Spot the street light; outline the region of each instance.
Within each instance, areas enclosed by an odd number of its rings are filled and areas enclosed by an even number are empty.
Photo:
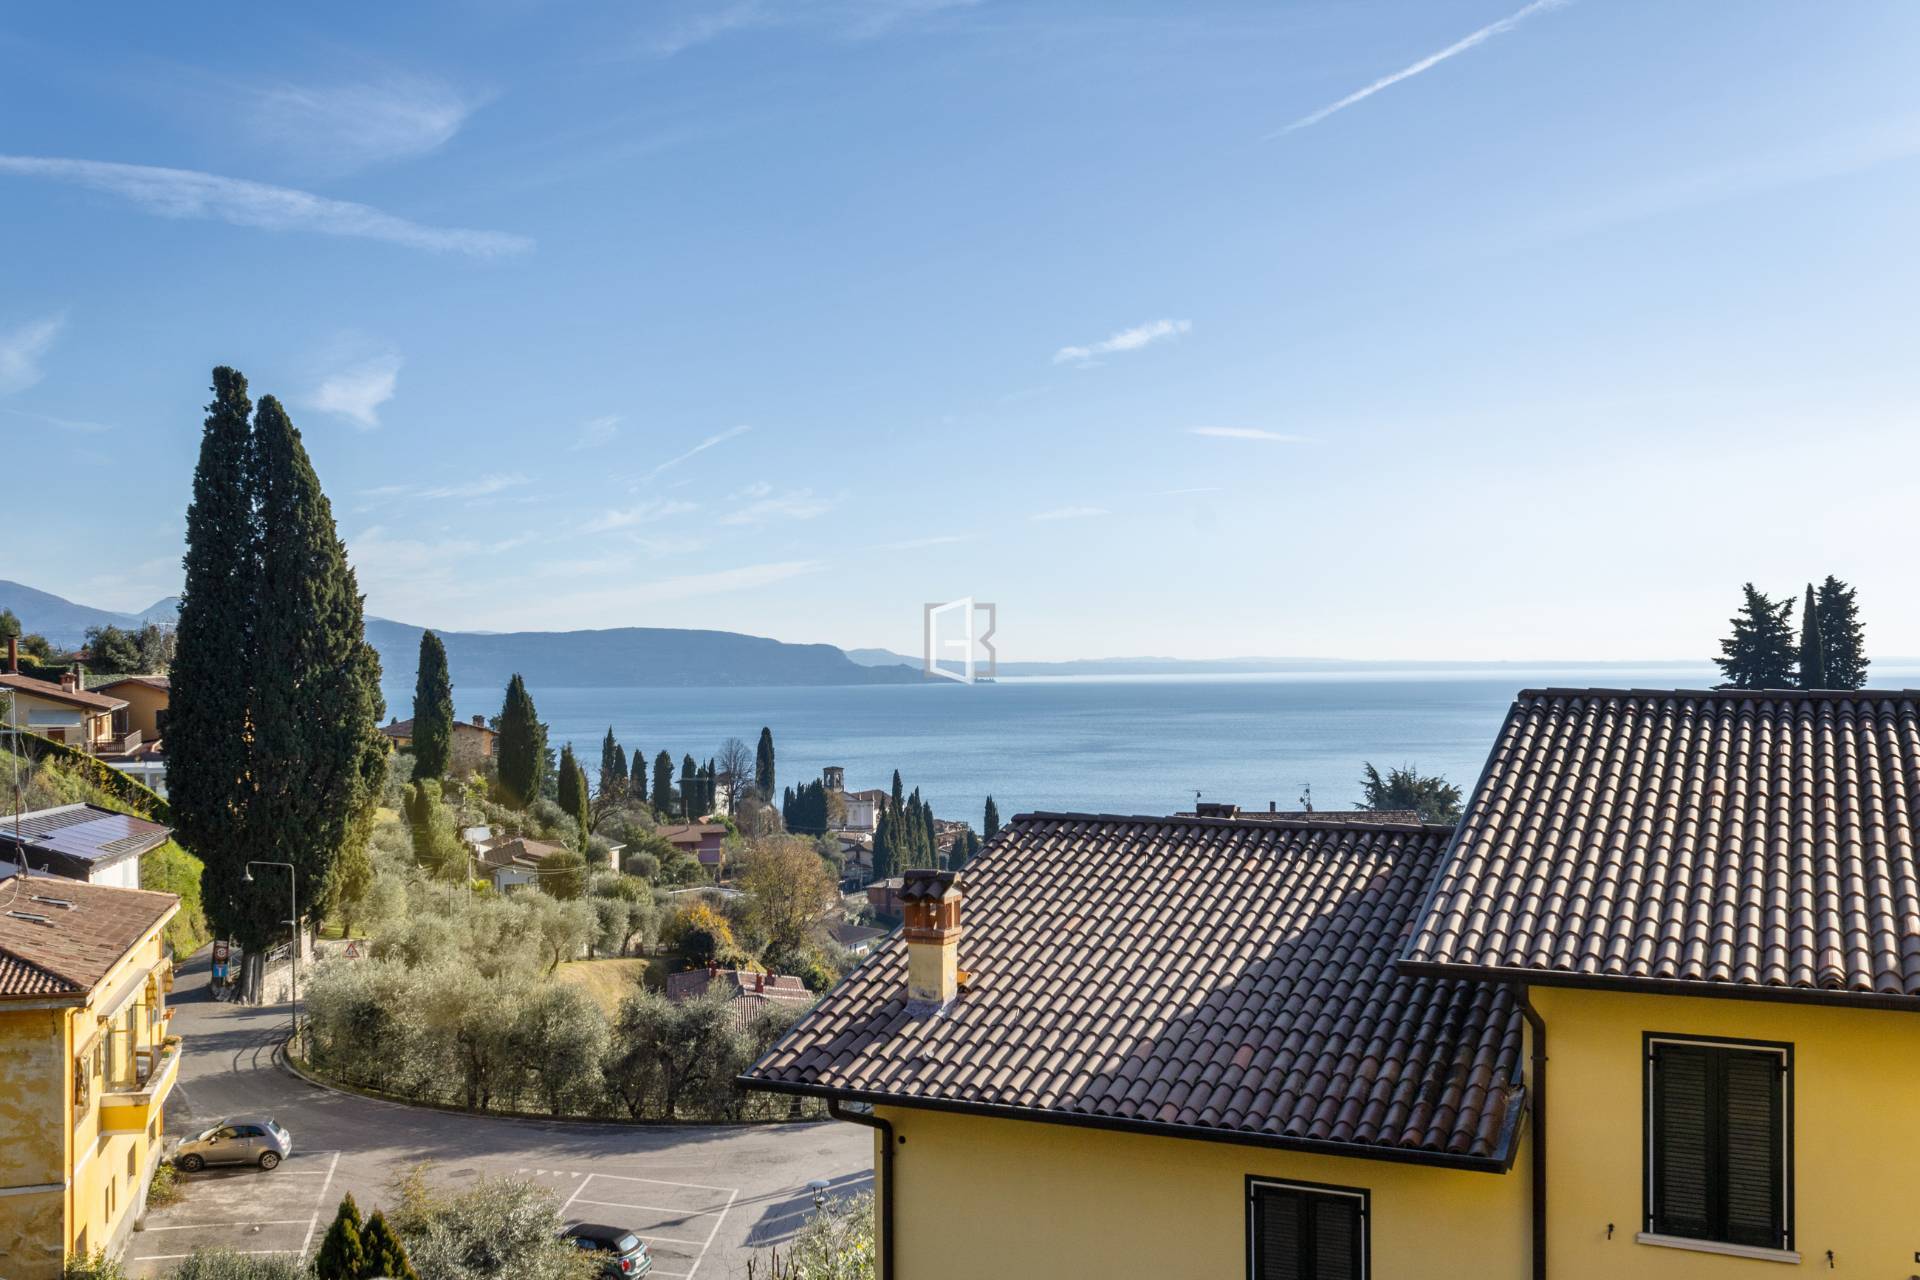
[[[288,862],[260,861],[247,861],[243,874],[243,881],[250,884],[256,882],[251,869],[255,866],[268,866],[284,868],[289,872],[290,918],[287,922],[292,930],[291,953],[292,975],[292,1045],[297,1052],[298,1046],[298,966],[299,935],[297,901],[297,879],[293,864]]]

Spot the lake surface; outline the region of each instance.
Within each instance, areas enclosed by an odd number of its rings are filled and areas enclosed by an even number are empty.
[[[763,724],[773,729],[780,786],[816,779],[824,765],[845,765],[848,788],[886,787],[898,767],[909,790],[918,785],[940,815],[978,821],[985,797],[992,793],[1003,816],[1034,810],[1161,814],[1192,809],[1195,796],[1253,807],[1295,808],[1308,786],[1316,808],[1348,808],[1357,797],[1362,764],[1411,764],[1471,789],[1514,694],[1523,687],[1703,687],[1713,676],[1707,666],[1536,670],[1517,666],[1499,673],[1377,672],[1253,677],[1005,679],[995,684],[687,689],[532,688],[557,748],[568,740],[592,773],[609,723],[628,752],[669,750],[677,763],[688,752],[704,763],[730,735],[753,745]],[[460,713],[497,710],[495,695],[477,701],[455,688]],[[411,692],[393,691],[395,713],[406,715]]]

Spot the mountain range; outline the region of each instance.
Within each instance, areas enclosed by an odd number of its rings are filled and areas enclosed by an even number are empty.
[[[516,671],[533,686],[682,687],[781,685],[855,685],[913,683],[925,679],[916,668],[897,664],[856,664],[841,650],[828,644],[796,644],[726,631],[631,627],[588,631],[494,633],[439,632],[447,650],[452,679],[457,686],[503,687]],[[137,615],[93,608],[12,581],[0,580],[0,607],[18,615],[25,633],[41,633],[57,646],[78,647],[89,627],[110,625],[135,629],[150,621],[170,624],[177,618],[178,597],[167,597]],[[388,684],[402,679],[410,686],[423,627],[370,616],[365,623],[368,639],[380,653]]]

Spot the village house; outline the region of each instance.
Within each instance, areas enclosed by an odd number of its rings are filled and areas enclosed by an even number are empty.
[[[89,804],[78,803],[0,817],[0,877],[10,876],[24,864],[30,872],[131,889],[140,888],[140,857],[166,842],[172,831],[163,825]],[[8,880],[0,879],[0,898],[8,893]]]
[[[123,724],[129,704],[126,699],[89,691],[84,686],[84,673],[77,668],[62,674],[57,682],[26,676],[19,673],[17,637],[8,637],[8,667],[0,679],[0,714],[6,727],[21,729],[81,751],[93,754],[116,753],[138,745],[138,732],[115,728],[117,716]]]
[[[728,829],[724,824],[716,823],[661,824],[656,830],[656,834],[683,853],[698,860],[701,866],[720,871],[724,860],[724,840]]]
[[[525,837],[501,835],[487,838],[474,845],[477,875],[488,880],[496,891],[504,893],[539,883],[543,861],[552,855],[568,851],[565,845]]]
[[[665,995],[670,1002],[679,1003],[713,993],[728,1001],[735,1020],[742,1027],[749,1025],[760,1013],[770,1008],[806,1008],[815,998],[798,976],[709,967],[668,974],[665,985]]]
[[[826,1098],[835,1114],[874,1128],[883,1279],[959,1277],[977,1269],[971,1243],[989,1235],[1030,1274],[1448,1278],[1763,1277],[1780,1265],[1906,1276],[1916,1252],[1920,976],[1920,694],[1543,690],[1517,698],[1457,828],[1335,818],[1023,815],[965,872],[908,871],[898,892],[906,922],[744,1077],[749,1086]]]
[[[465,721],[457,718],[452,722],[449,756],[455,764],[465,762],[469,768],[494,758],[499,733],[488,725],[483,715],[475,714]],[[412,746],[414,722],[411,717],[404,720],[396,718],[379,730],[397,750],[410,750]]]
[[[102,1248],[116,1252],[144,1208],[147,1186],[162,1152],[165,1111],[178,1074],[179,1040],[168,1033],[172,967],[160,930],[179,908],[175,896],[18,874],[0,882],[0,1079],[0,1272],[10,1280],[50,1280],[62,1274],[64,1259]]]

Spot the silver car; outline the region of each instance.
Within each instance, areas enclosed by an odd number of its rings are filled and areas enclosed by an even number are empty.
[[[292,1136],[270,1116],[242,1116],[228,1119],[192,1137],[182,1140],[173,1153],[173,1165],[182,1172],[192,1173],[215,1164],[253,1164],[264,1170],[272,1170],[292,1154]]]

